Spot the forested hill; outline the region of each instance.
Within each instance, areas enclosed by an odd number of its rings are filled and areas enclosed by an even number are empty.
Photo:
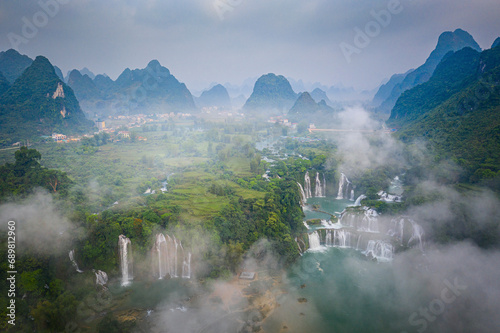
[[[407,142],[417,139],[423,139],[430,143],[437,155],[436,159],[445,158],[453,158],[465,171],[463,180],[475,182],[489,182],[500,177],[500,46],[479,53],[470,49],[466,49],[446,57],[436,70],[430,81],[406,92],[398,101],[388,121],[389,126],[399,126],[398,137]]]
[[[39,56],[35,60],[0,98],[0,143],[6,144],[29,138],[37,137],[41,135],[50,135],[54,132],[66,134],[82,133],[93,129],[93,123],[85,117],[71,88],[62,82],[56,74],[53,66],[46,57]]]

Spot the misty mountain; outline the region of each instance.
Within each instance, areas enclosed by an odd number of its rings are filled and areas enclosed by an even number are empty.
[[[10,49],[0,53],[0,71],[10,83],[13,83],[24,71],[27,68],[32,64],[33,60],[26,55],[22,55],[14,49]]]
[[[271,73],[259,77],[255,84],[252,94],[246,102],[243,108],[244,111],[252,113],[259,111],[268,111],[273,110],[281,113],[286,110],[290,109],[293,105],[297,98],[297,94],[293,90],[289,82],[284,76]]]
[[[440,104],[462,89],[464,84],[464,80],[476,73],[479,63],[480,53],[472,49],[467,47],[455,53],[450,52],[437,67],[433,75],[430,80],[403,93],[397,101],[387,122],[391,126],[396,127],[400,127],[416,119]]]
[[[391,111],[400,95],[405,91],[429,80],[438,64],[447,53],[451,51],[455,52],[466,47],[470,47],[478,52],[482,50],[470,34],[463,30],[458,29],[453,32],[445,32],[440,35],[438,41],[436,48],[432,52],[423,65],[405,75],[403,80],[399,83],[395,84],[391,91],[390,95],[377,107],[376,112],[387,113]],[[380,97],[387,95],[386,88],[387,87],[382,86],[377,93],[376,96],[378,95],[377,100],[372,100],[375,105],[379,104]],[[396,80],[400,80],[399,76]],[[381,88],[383,91],[379,92]]]
[[[153,60],[143,69],[125,69],[115,81],[104,75],[98,75],[93,79],[87,74],[83,74],[76,70],[72,71],[67,81],[74,90],[86,112],[103,116],[112,113],[126,114],[133,113],[158,113],[181,112],[192,112],[196,110],[193,98],[187,87],[173,76],[168,69],[160,65],[157,60]]]
[[[315,88],[310,94],[310,95],[314,100],[314,101],[318,103],[324,100],[327,105],[329,106],[333,106],[333,104],[329,98],[328,97],[325,91],[319,88]]]
[[[200,97],[196,99],[197,105],[200,107],[216,107],[222,109],[231,109],[231,100],[227,91],[225,87],[221,84],[217,84],[210,89],[203,92]]]
[[[180,83],[170,72],[167,68],[161,66],[157,60],[153,60],[143,69],[139,69],[131,70],[126,68],[114,83],[116,91],[122,97],[130,104],[131,111],[140,112],[147,110],[162,113],[168,112],[191,111],[195,110],[193,98],[190,92],[187,88],[184,83]]]
[[[333,112],[333,109],[326,104],[325,100],[321,100],[318,104],[307,91],[300,94],[300,95],[295,103],[288,113],[290,115],[303,115],[312,114],[318,112]]]
[[[85,67],[82,69],[78,70],[78,73],[79,71],[81,75],[86,75],[92,80],[94,80],[96,76],[95,74],[86,67]],[[76,69],[74,69],[69,71],[68,71],[64,80],[66,82],[68,82],[70,76],[72,71]]]
[[[242,95],[246,96],[250,96],[253,90],[254,85],[258,78],[256,77],[252,77],[244,80],[240,85],[227,82],[223,84],[229,94],[232,98],[241,96]],[[242,105],[243,105],[246,100],[246,97],[245,100]]]
[[[114,82],[112,79],[105,75],[99,74],[93,80],[93,81],[97,88],[101,90],[101,91],[104,95],[108,95],[113,91],[114,87]]]
[[[463,169],[473,182],[481,181],[493,178],[497,174],[500,163],[500,91],[498,82],[500,82],[500,47],[478,53],[469,47],[446,57],[438,67],[433,76],[428,82],[410,90],[401,96],[388,122],[390,124],[399,124],[401,127],[397,135],[404,141],[419,139],[428,140],[439,158],[451,158]]]
[[[244,105],[247,99],[247,98],[245,95],[241,94],[233,98],[231,98],[231,102],[232,106],[236,109],[241,109]]]
[[[0,71],[0,96],[2,96],[10,87],[10,83]]]
[[[372,102],[374,106],[378,106],[391,96],[392,91],[396,86],[401,84],[407,75],[415,69],[412,69],[403,74],[396,74],[392,75],[388,82],[384,84],[381,85],[378,90],[374,97]]]
[[[325,91],[329,89],[329,87],[322,84],[318,82],[310,83],[312,82],[303,82],[302,78],[298,80],[293,79],[295,78],[287,77],[287,79],[290,83],[291,86],[294,91],[312,91],[318,88],[321,90]]]
[[[319,121],[323,124],[329,124],[333,119],[332,117],[335,110],[326,104],[325,100],[321,100],[318,104],[312,97],[308,92],[303,92],[305,93],[301,93],[297,100],[291,109],[289,110],[288,115],[292,122],[299,122],[305,119],[311,122],[317,122]]]
[[[63,74],[60,68],[56,66],[53,66],[56,74],[62,81],[67,82],[64,78]]]
[[[33,62],[14,83],[0,99],[1,140],[14,141],[41,135],[50,135],[54,132],[69,134],[86,132],[93,128],[93,123],[86,118],[81,109],[72,89],[60,80],[49,60],[42,56],[38,56]]]
[[[500,45],[500,37],[498,37],[493,43],[491,47],[491,48],[495,48],[496,46]]]
[[[69,75],[67,83],[73,90],[78,100],[92,100],[101,98],[101,94],[99,88],[95,84],[93,80],[86,74],[82,75],[79,70],[72,70]]]

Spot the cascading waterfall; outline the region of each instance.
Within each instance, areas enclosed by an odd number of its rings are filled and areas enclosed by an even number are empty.
[[[184,250],[182,243],[173,236],[171,237],[167,234],[160,233],[156,235],[156,240],[151,251],[152,255],[153,275],[161,279],[165,278],[167,275],[171,278],[175,278],[179,277],[179,270],[181,273],[180,278],[191,279],[191,253]]]
[[[72,264],[75,268],[78,273],[82,273],[84,272],[80,270],[76,261],[74,258],[74,250],[70,250],[72,251],[69,251],[69,257]]]
[[[133,278],[133,261],[131,243],[130,239],[124,236],[125,235],[120,235],[118,244],[119,248],[120,262],[122,277],[122,286],[128,285]]]
[[[168,263],[168,255],[167,242],[163,234],[160,233],[156,235],[156,239],[154,247],[154,251],[157,258],[158,275],[159,279],[164,278],[169,270]]]
[[[295,237],[295,241],[299,250],[299,253],[302,257],[303,252],[304,252],[298,241],[298,239],[299,238]]]
[[[341,177],[339,183],[339,187],[337,197],[337,199],[345,199],[350,198],[353,202],[354,200],[354,192],[352,188],[352,184],[351,183],[345,175],[344,173],[341,173]]]
[[[308,235],[309,239],[309,249],[312,250],[316,250],[320,248],[321,247],[320,243],[320,239],[319,235],[317,231],[313,231],[315,232],[311,233]]]
[[[304,191],[306,199],[312,197],[311,187],[311,183],[310,178],[308,171],[307,170],[304,179]]]
[[[364,194],[363,194],[359,196],[356,200],[353,206],[361,206],[361,201],[367,198]]]
[[[387,261],[392,260],[394,253],[393,241],[395,241],[405,246],[418,248],[423,252],[424,238],[425,234],[423,229],[420,225],[410,218],[406,216],[401,216],[385,223],[386,220],[380,220],[377,211],[364,206],[360,208],[348,208],[342,212],[338,223],[333,224],[326,221],[322,221],[322,227],[309,234],[310,249],[314,250],[318,250],[322,244],[327,247],[351,248],[360,251],[368,257],[374,258],[380,261]],[[361,201],[363,197],[361,195],[357,201]]]
[[[106,285],[108,281],[108,277],[106,273],[104,271],[98,270],[94,270],[94,272],[96,276],[96,284],[99,285],[104,286]]]
[[[346,229],[341,229],[339,230],[333,230],[334,234],[333,241],[334,245],[341,247],[350,247],[351,245],[351,233],[345,230]]]
[[[415,242],[419,249],[423,252],[423,245],[422,238],[424,234],[424,231],[422,227],[413,220],[409,219],[410,222],[412,226],[412,235],[408,242],[408,246],[412,246],[413,242],[414,244]]]
[[[364,211],[364,215],[362,219],[361,218],[361,223],[357,226],[357,230],[360,231],[368,232],[373,233],[378,233],[379,231],[378,218],[378,213],[373,209],[367,209]]]
[[[380,191],[376,194],[380,196],[380,200],[388,202],[402,202],[402,196],[398,195],[389,194],[384,191]]]
[[[303,188],[301,184],[298,181],[297,184],[299,186],[301,197],[301,205],[303,208],[306,204],[307,199]]]
[[[416,221],[406,216],[401,217],[392,219],[392,228],[388,230],[387,235],[395,238],[399,240],[400,244],[405,244],[410,247],[418,247],[423,252],[423,243],[424,231],[421,225],[419,225]],[[406,236],[405,240],[405,228],[410,236]],[[406,227],[406,222],[409,222],[410,227]],[[405,242],[406,238],[409,241]],[[412,228],[409,231],[408,228]]]
[[[174,265],[173,277],[178,277],[178,269],[177,265],[178,261],[178,245],[179,245],[175,236],[173,236],[174,244],[175,244],[174,261],[175,264]]]
[[[365,255],[370,256],[377,259],[378,260],[391,260],[393,257],[393,246],[390,244],[384,241],[380,240],[370,240],[368,243],[367,248],[365,252],[364,251]]]
[[[192,253],[188,252],[187,256],[187,260],[186,257],[184,259],[182,269],[182,278],[186,279],[190,279],[191,277],[191,254]]]
[[[325,182],[321,183],[318,171],[316,174],[315,183],[315,197],[325,197]]]

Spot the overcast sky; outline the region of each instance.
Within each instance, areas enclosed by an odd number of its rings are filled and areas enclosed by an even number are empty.
[[[320,82],[326,85],[341,84],[361,89],[374,88],[385,78],[421,65],[435,46],[441,32],[461,28],[469,32],[483,49],[490,47],[496,37],[500,36],[500,0],[402,0],[393,10],[388,24],[375,24],[371,12],[386,11],[390,3],[398,0],[42,0],[0,0],[0,51],[13,48],[33,58],[42,54],[66,73],[70,69],[87,67],[95,73],[107,73],[113,80],[126,68],[144,68],[150,60],[157,59],[192,90],[200,90],[212,82],[240,84],[245,78],[256,77],[271,72],[307,82]],[[341,50],[341,42],[355,47],[355,28],[365,30],[367,23],[370,30],[369,45],[361,45],[348,61]],[[43,14],[40,4],[56,2],[59,8],[48,6],[49,15]],[[29,28],[29,24],[35,24],[36,32]]]

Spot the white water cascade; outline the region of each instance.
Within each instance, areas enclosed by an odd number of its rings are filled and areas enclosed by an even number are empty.
[[[301,197],[301,205],[303,208],[306,204],[307,199],[303,188],[301,184],[298,181],[297,184],[299,186]]]
[[[317,171],[315,181],[315,197],[325,197],[326,195],[326,182],[323,174],[323,184],[320,180],[319,174]]]
[[[338,190],[337,199],[346,199],[348,198],[354,201],[354,192],[352,186],[352,184],[345,175],[344,173],[341,173],[341,177],[339,183],[339,188]]]
[[[170,271],[168,265],[168,254],[167,243],[165,237],[162,233],[157,234],[154,246],[154,250],[156,255],[158,271],[158,275],[159,279],[164,278],[166,274]]]
[[[363,194],[359,196],[356,200],[353,206],[361,206],[361,201],[367,198],[364,194]]]
[[[351,247],[351,246],[353,235],[351,232],[347,231],[344,229],[339,229],[337,230],[326,230],[326,234],[325,245],[331,247],[340,247],[344,248]]]
[[[179,277],[179,271],[181,272],[180,277],[187,279],[191,279],[191,253],[184,250],[180,241],[173,236],[171,237],[167,234],[158,233],[155,238],[155,242],[152,249],[152,259],[153,275],[159,279],[164,279],[167,275],[171,278],[175,278]]]
[[[423,243],[422,238],[424,235],[424,231],[422,227],[413,220],[411,219],[409,220],[412,226],[412,234],[408,242],[408,246],[413,246],[414,242],[416,244],[420,250],[421,251],[423,252]]]
[[[307,170],[304,179],[304,191],[306,199],[312,197],[311,186],[311,182],[310,177],[308,172]]]
[[[120,265],[122,276],[122,286],[128,285],[133,278],[133,261],[131,243],[130,239],[124,236],[125,235],[120,235],[118,244],[119,250],[120,261]]]
[[[391,244],[381,240],[370,240],[368,243],[366,251],[364,253],[368,256],[375,258],[380,261],[380,260],[385,261],[392,260],[393,256],[393,247]]]
[[[96,284],[99,285],[104,286],[106,285],[108,281],[108,277],[106,273],[104,271],[98,270],[94,270],[94,272],[96,276]]]
[[[69,257],[72,264],[75,268],[78,273],[82,273],[84,272],[80,270],[77,263],[76,264],[76,260],[74,258],[74,250],[70,250],[72,251],[69,251]]]
[[[424,231],[421,225],[412,219],[406,216],[401,217],[392,219],[392,228],[388,230],[387,234],[399,240],[400,244],[405,244],[410,247],[418,247],[423,252],[423,243]],[[405,230],[408,231],[408,236],[405,237],[406,233]],[[409,226],[408,228],[406,222],[409,222]],[[406,238],[408,240],[406,243]]]
[[[312,250],[317,250],[321,247],[320,243],[320,239],[319,235],[317,231],[313,231],[315,232],[311,233],[308,235],[309,239],[309,249]]]
[[[187,257],[184,258],[182,269],[182,278],[186,279],[190,279],[191,277],[191,254],[192,253],[188,252]]]

